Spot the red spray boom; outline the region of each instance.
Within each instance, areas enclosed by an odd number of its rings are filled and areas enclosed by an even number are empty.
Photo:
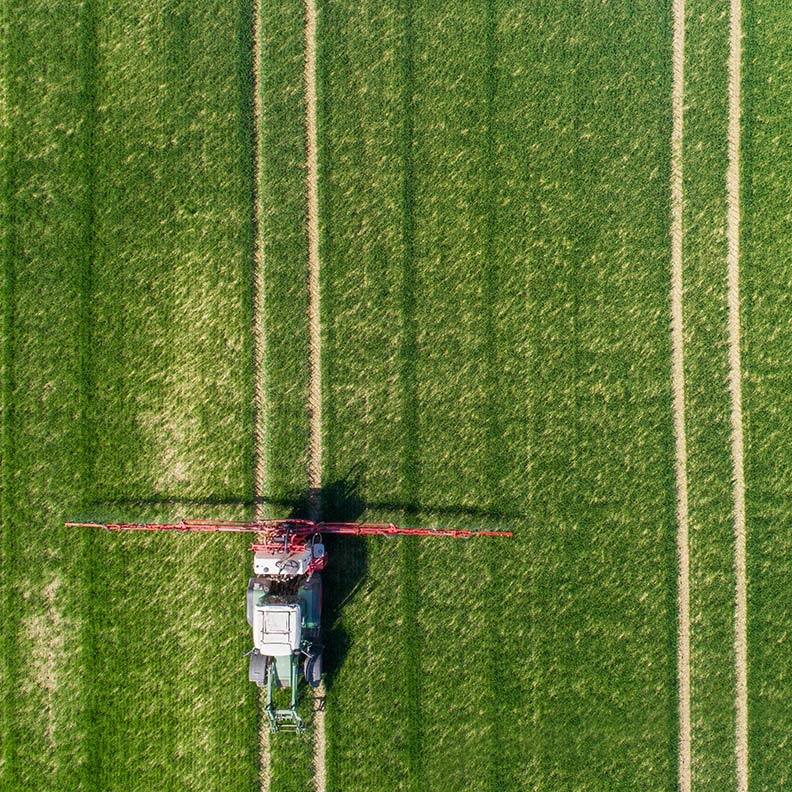
[[[331,534],[365,536],[398,536],[402,535],[433,536],[456,538],[469,538],[475,536],[510,537],[513,533],[504,531],[475,531],[463,529],[417,528],[401,528],[391,523],[366,523],[318,522],[301,519],[283,519],[246,522],[237,521],[184,520],[174,523],[114,523],[72,522],[66,523],[66,527],[92,527],[113,530],[204,532],[244,532],[256,534],[256,540],[251,549],[277,548],[281,550],[295,551],[302,549],[310,538],[317,534]]]

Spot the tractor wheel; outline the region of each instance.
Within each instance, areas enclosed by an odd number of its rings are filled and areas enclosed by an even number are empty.
[[[303,672],[305,680],[312,688],[316,688],[320,684],[322,672],[322,656],[321,651],[307,655],[304,663]]]
[[[249,681],[254,682],[261,687],[265,685],[267,673],[268,658],[255,650],[250,656],[249,675]]]

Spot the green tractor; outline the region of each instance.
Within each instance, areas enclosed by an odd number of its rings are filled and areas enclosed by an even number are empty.
[[[250,653],[249,679],[268,691],[265,710],[272,731],[290,730],[299,732],[304,730],[304,722],[298,711],[298,688],[301,675],[312,688],[319,685],[322,673],[322,650],[320,642],[321,598],[322,585],[320,572],[314,572],[309,576],[266,574],[251,577],[247,588],[247,620],[253,631],[254,647]],[[275,701],[278,689],[290,689],[290,700],[288,706],[277,707]],[[315,553],[321,546],[316,543],[312,545]]]

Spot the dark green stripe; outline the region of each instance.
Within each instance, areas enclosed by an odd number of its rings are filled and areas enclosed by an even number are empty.
[[[728,72],[729,20],[719,0],[689,0],[685,34],[684,203],[683,280],[684,289],[685,381],[690,570],[691,658],[692,783],[697,792],[736,788],[734,753],[734,562],[728,376],[728,360],[725,174],[727,167]]]
[[[258,7],[257,0],[238,0],[238,18],[236,39],[237,49],[238,97],[240,172],[248,176],[249,208],[248,238],[243,248],[250,250],[250,256],[245,258],[239,282],[249,284],[250,288],[241,290],[241,309],[247,321],[242,325],[252,329],[255,321],[254,310],[254,299],[257,275],[255,257],[260,238],[263,219],[256,216],[256,207],[260,199],[261,191],[257,169],[255,102],[254,90],[261,94],[261,86],[254,81],[254,52],[253,48],[254,16]],[[266,416],[256,415],[255,392],[255,379],[264,372],[258,371],[252,332],[242,333],[242,359],[249,361],[247,401],[249,407],[245,421],[255,430],[262,423],[266,424]],[[246,490],[251,501],[256,499],[254,470],[257,450],[253,436],[250,441],[239,450],[245,460],[243,468],[247,473]]]
[[[412,0],[402,0],[401,11],[403,16],[402,65],[402,125],[401,137],[403,172],[402,195],[401,324],[402,338],[399,352],[403,446],[401,470],[403,500],[410,510],[418,500],[420,484],[416,305],[415,216],[414,101],[415,80],[414,76],[415,38]],[[401,608],[403,643],[402,657],[405,686],[404,710],[406,722],[406,753],[409,789],[414,792],[425,789],[426,783],[422,749],[423,737],[420,672],[420,659],[422,651],[422,638],[417,619],[418,607],[418,585],[416,572],[420,546],[416,542],[404,541],[401,550],[402,581],[401,592]]]
[[[262,201],[262,225],[264,230],[265,310],[267,405],[265,425],[267,447],[266,487],[268,495],[292,501],[292,510],[299,510],[305,505],[309,435],[306,407],[308,396],[308,319],[305,156],[305,111],[303,97],[304,5],[298,2],[264,2],[261,21],[262,61],[260,70],[262,105],[262,183],[257,185]],[[277,734],[270,737],[270,792],[312,792],[315,785],[313,766],[312,692],[305,685],[300,690],[299,711],[307,723],[304,735]],[[258,194],[251,194],[251,201],[257,200]],[[280,691],[284,699],[288,691]]]
[[[10,2],[4,15],[4,27],[7,33],[6,48],[7,69],[6,78],[9,116],[6,123],[5,158],[6,165],[3,181],[3,224],[5,231],[3,254],[2,316],[3,337],[2,408],[2,498],[0,502],[0,521],[2,532],[4,615],[1,633],[5,681],[3,696],[3,787],[11,792],[19,788],[18,727],[17,696],[19,667],[18,648],[18,615],[21,610],[20,595],[13,581],[19,555],[17,510],[18,506],[17,473],[18,416],[16,410],[16,265],[20,254],[17,223],[18,156],[17,139],[18,108],[21,102],[20,61],[25,48],[25,29],[22,23],[21,15]]]
[[[80,437],[82,451],[78,485],[83,508],[88,508],[94,496],[94,463],[96,451],[96,427],[92,406],[96,396],[93,357],[95,236],[96,148],[98,73],[97,0],[86,0],[82,9],[80,45],[81,86],[80,103],[83,112],[80,154],[83,166],[84,197],[82,211],[82,236],[78,253],[80,308],[80,322],[78,328],[80,383],[79,397]],[[81,544],[80,577],[83,587],[81,641],[81,690],[84,702],[79,711],[80,730],[83,735],[84,763],[79,766],[79,784],[81,789],[100,790],[101,735],[98,729],[98,696],[96,656],[97,642],[96,606],[101,595],[98,577],[99,563],[94,532],[84,531],[79,538]]]
[[[741,302],[743,403],[744,415],[748,586],[749,779],[752,789],[786,789],[792,769],[788,740],[792,716],[792,664],[788,650],[791,625],[788,591],[792,574],[789,489],[792,482],[792,410],[788,396],[792,390],[792,369],[788,360],[792,341],[789,323],[792,250],[789,233],[789,184],[792,179],[792,158],[788,144],[789,108],[792,96],[788,65],[792,54],[789,32],[792,12],[788,5],[762,0],[745,0],[743,7],[742,73],[741,224]]]
[[[333,364],[338,355],[334,318],[337,307],[333,262],[336,254],[332,220],[334,216],[332,199],[333,181],[333,142],[335,121],[333,102],[334,86],[331,81],[330,67],[336,43],[333,31],[340,22],[335,15],[335,6],[328,0],[317,0],[317,122],[319,195],[320,261],[324,263],[320,268],[322,370],[321,374],[322,384],[323,473],[327,482],[341,475],[338,468],[343,466],[343,458],[337,461],[336,411]],[[328,788],[332,790],[331,775],[327,775]]]
[[[262,58],[260,74],[262,105],[262,178],[259,186],[262,205],[265,334],[266,340],[266,375],[268,390],[266,398],[267,494],[271,499],[298,500],[307,485],[307,455],[309,428],[306,408],[309,382],[308,376],[307,251],[306,235],[305,130],[303,76],[303,38],[304,10],[301,1],[277,2],[268,1],[263,4],[260,30]],[[282,509],[272,509],[278,514],[289,513]]]
[[[485,118],[482,141],[483,157],[483,187],[480,192],[483,203],[479,210],[483,226],[483,316],[485,381],[487,394],[484,419],[486,423],[485,488],[490,505],[499,504],[500,484],[506,473],[501,415],[505,413],[500,384],[505,361],[499,344],[498,307],[502,284],[501,261],[495,243],[498,225],[498,209],[499,171],[496,147],[497,134],[496,105],[498,90],[497,56],[498,52],[496,0],[486,0],[484,70]],[[501,790],[514,787],[516,782],[504,758],[505,735],[503,712],[503,694],[506,684],[506,667],[499,651],[488,651],[485,660],[485,677],[488,688],[486,717],[490,725],[487,756],[487,770],[490,790]],[[500,614],[505,592],[503,561],[503,548],[500,543],[489,541],[485,551],[489,582],[486,588],[486,601]],[[492,618],[488,622],[490,647],[503,647],[505,638],[500,618]]]

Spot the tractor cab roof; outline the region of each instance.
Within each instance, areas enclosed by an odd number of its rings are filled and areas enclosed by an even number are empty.
[[[301,610],[299,604],[279,602],[280,603],[265,603],[255,609],[253,617],[253,626],[254,646],[261,654],[274,657],[290,655],[301,647]]]

